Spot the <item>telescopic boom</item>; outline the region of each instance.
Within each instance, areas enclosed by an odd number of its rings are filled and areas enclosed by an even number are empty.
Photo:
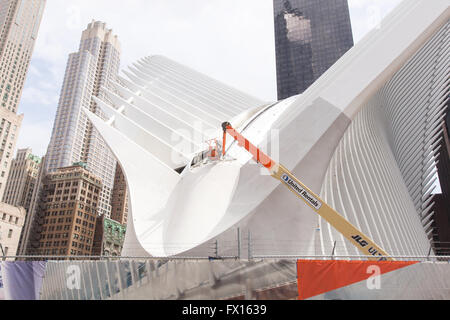
[[[258,148],[251,143],[231,126],[229,122],[222,123],[223,131],[222,155],[225,156],[226,137],[229,133],[238,143],[238,145],[246,149],[252,155],[254,160],[268,169],[272,177],[278,180],[284,185],[293,193],[302,200],[331,225],[363,253],[369,257],[369,259],[382,261],[385,260],[394,260],[380,247],[366,235],[354,226],[307,187],[282,165],[276,162]]]

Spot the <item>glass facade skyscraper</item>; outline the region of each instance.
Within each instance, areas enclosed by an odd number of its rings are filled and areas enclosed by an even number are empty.
[[[274,9],[277,77],[278,99],[281,100],[302,93],[346,52],[354,45],[348,5],[347,0],[274,0]]]

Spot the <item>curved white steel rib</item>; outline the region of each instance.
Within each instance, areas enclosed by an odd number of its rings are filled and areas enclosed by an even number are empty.
[[[272,154],[276,147],[270,136],[270,129],[278,129],[280,162],[297,175],[317,193],[327,172],[323,192],[329,202],[369,234],[396,253],[423,252],[427,240],[420,222],[421,217],[428,223],[428,216],[419,217],[410,213],[421,207],[425,216],[430,203],[426,195],[432,173],[432,159],[426,154],[412,155],[413,148],[401,140],[412,131],[400,125],[402,112],[397,109],[398,99],[402,99],[406,110],[420,110],[417,105],[408,108],[408,92],[395,93],[399,87],[388,83],[404,83],[405,74],[416,73],[427,63],[415,55],[424,44],[436,49],[433,36],[439,37],[449,18],[448,0],[435,0],[432,7],[427,0],[406,0],[380,26],[346,54],[308,90],[302,95],[269,105],[160,56],[145,58],[135,64],[117,86],[117,93],[107,92],[110,102],[98,102],[100,107],[111,118],[107,123],[90,113],[86,113],[119,159],[129,184],[131,216],[123,255],[147,254],[158,256],[168,256],[188,252],[205,253],[203,243],[218,236],[222,239],[234,238],[231,227],[251,228],[253,235],[271,241],[271,248],[263,248],[261,253],[280,254],[308,254],[328,251],[328,247],[338,236],[324,226],[317,231],[319,220],[309,208],[300,203],[269,177],[260,174],[260,168],[251,161],[251,156],[235,144],[226,145],[231,160],[189,167],[194,154],[207,149],[203,139],[221,136],[220,123],[230,120],[247,138],[267,152]],[[442,112],[429,104],[425,114],[414,113],[410,121],[422,123],[424,116],[428,119],[422,132],[424,145],[429,151],[434,144]],[[380,186],[370,180],[374,174],[386,174],[375,181],[388,185],[389,191],[400,189],[403,199],[400,205],[379,197]],[[437,101],[439,89],[449,84],[438,80],[428,96]],[[367,157],[378,159],[381,164],[355,170]],[[394,124],[390,127],[376,114],[384,102],[391,104],[385,107],[386,118]],[[409,173],[421,158],[419,167],[424,169],[419,178],[410,178]],[[440,79],[442,64],[435,64],[434,79]],[[374,145],[373,150],[365,151],[361,143],[369,141]],[[349,188],[361,185],[360,194],[353,194]],[[384,93],[388,97],[379,106],[375,103]],[[186,165],[180,176],[171,170]],[[398,177],[412,180],[402,187]],[[380,139],[372,126],[383,128]],[[190,137],[197,132],[202,132],[201,138]],[[370,184],[375,193],[364,191]],[[352,251],[344,245],[342,249],[346,254]],[[417,181],[425,184],[418,190]],[[355,117],[351,129],[345,132]],[[414,55],[414,62],[406,63]],[[170,140],[177,135],[178,141]]]
[[[450,23],[447,22],[409,62],[384,86],[366,104],[351,125],[339,144],[330,164],[322,190],[325,199],[329,203],[363,231],[367,231],[369,235],[387,251],[395,255],[425,255],[429,252],[431,233],[433,198],[433,186],[436,180],[436,160],[439,150],[438,145],[441,140],[442,124],[449,98],[448,94],[450,86],[449,72],[450,50]],[[356,250],[321,219],[321,249],[324,254],[332,249],[335,240],[339,239],[343,245],[335,249],[337,254],[358,254]]]

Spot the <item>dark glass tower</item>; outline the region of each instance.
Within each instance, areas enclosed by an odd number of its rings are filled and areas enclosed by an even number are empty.
[[[435,195],[433,200],[434,204],[433,231],[432,245],[437,255],[450,255],[450,112],[450,96],[448,96],[449,101],[447,104],[446,116],[443,125],[442,141],[436,151],[439,155],[437,157],[437,167],[442,193]]]
[[[348,5],[347,0],[274,0],[275,37],[278,96],[279,100],[284,99],[302,93],[346,52],[353,46],[353,39]]]

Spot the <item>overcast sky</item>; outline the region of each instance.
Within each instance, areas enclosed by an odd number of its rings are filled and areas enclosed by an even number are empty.
[[[65,70],[68,54],[77,51],[82,31],[92,19],[103,21],[117,34],[122,45],[121,67],[125,67],[139,58],[154,54],[161,54],[195,69],[254,96],[267,101],[276,100],[276,83],[273,16],[272,0],[77,0],[48,0],[25,86],[18,113],[25,113],[17,148],[31,147],[36,155],[44,156],[49,142]],[[355,44],[400,2],[400,0],[349,0]]]

